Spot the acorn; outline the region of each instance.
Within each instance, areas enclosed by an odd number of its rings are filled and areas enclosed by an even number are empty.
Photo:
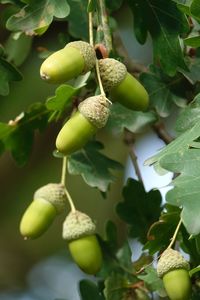
[[[41,78],[50,83],[63,83],[79,75],[84,74],[91,70],[94,66],[96,61],[96,56],[94,48],[88,43],[83,41],[74,41],[76,42],[71,42],[67,44],[64,48],[54,53],[47,58],[42,64],[40,70],[40,74]]]
[[[95,275],[100,269],[102,265],[102,252],[97,238],[95,232],[96,227],[90,217],[84,213],[77,211],[71,211],[66,218],[63,224],[63,239],[67,240],[69,249],[73,259],[80,269],[86,273]]]
[[[66,206],[66,202],[67,198],[64,185],[55,183],[50,183],[38,189],[34,194],[34,199],[28,207],[22,217],[20,224],[20,231],[22,235],[26,239],[33,239],[38,237],[42,235],[49,227],[55,218],[57,214],[60,214],[64,210]]]
[[[164,286],[166,290],[167,294],[171,300],[188,300],[190,299],[191,291],[191,283],[189,273],[189,264],[179,252],[170,248],[163,252],[158,262],[157,268],[157,272],[159,277],[162,278]]]
[[[140,82],[129,73],[127,71],[126,67],[123,63],[111,58],[99,59],[99,66],[100,74],[103,86],[106,92],[109,92],[109,96],[114,103],[116,101],[128,108],[134,110],[141,111],[145,111],[148,107],[149,102],[149,98],[148,94],[146,90]]]
[[[106,123],[109,116],[109,103],[107,98],[101,94],[97,96],[90,97],[85,100],[78,105],[78,110],[65,124],[60,131],[57,137],[56,142],[56,146],[59,152],[63,153],[65,155],[69,155],[78,150],[82,148],[88,141],[97,131],[99,129],[105,126]]]

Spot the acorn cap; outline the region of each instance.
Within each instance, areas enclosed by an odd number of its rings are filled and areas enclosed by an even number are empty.
[[[84,68],[83,73],[87,73],[89,71],[94,67],[96,60],[96,54],[94,49],[89,43],[82,41],[75,41],[67,44],[66,47],[73,47],[79,50],[81,54],[82,55],[85,62],[85,64]]]
[[[181,254],[177,251],[170,248],[163,252],[158,262],[157,269],[158,276],[162,278],[164,275],[170,271],[174,270],[181,269],[189,270],[189,264]]]
[[[62,233],[63,238],[69,241],[73,240],[86,236],[94,234],[96,227],[91,218],[87,215],[86,214],[76,210],[75,212],[71,211],[67,216],[63,224],[63,235]]]
[[[35,199],[39,199],[41,198],[51,203],[55,208],[58,214],[62,212],[65,209],[66,205],[67,198],[64,185],[55,183],[50,183],[38,189],[34,194],[34,201]]]
[[[92,123],[95,127],[100,128],[104,127],[108,119],[110,111],[109,109],[110,103],[109,103],[107,98],[103,95],[99,95],[97,96],[93,96],[86,99],[82,102],[79,104],[78,109],[81,114]]]
[[[126,66],[122,63],[112,58],[108,58],[104,59],[101,59],[97,62],[99,62],[99,66],[100,74],[103,86],[105,90],[105,91],[109,91],[113,88],[121,83],[125,77],[127,73],[127,71]]]

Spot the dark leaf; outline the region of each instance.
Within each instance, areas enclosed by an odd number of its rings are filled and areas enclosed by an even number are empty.
[[[88,18],[87,9],[88,1],[86,0],[79,0],[73,1],[75,0],[69,0],[70,9],[70,13],[67,19],[69,22],[69,33],[75,38],[80,38],[87,41],[88,39]]]
[[[81,280],[79,284],[80,292],[81,296],[81,300],[103,300],[105,299],[103,295],[99,292],[98,286],[94,283],[88,280]]]
[[[185,97],[185,93],[183,88],[183,84],[185,86],[182,75],[180,74],[174,77],[169,77],[164,74],[159,68],[152,65],[149,73],[142,73],[140,78],[148,92],[150,97],[150,107],[154,107],[159,115],[162,117],[168,117],[172,111],[175,105],[180,106],[184,106],[186,103]],[[180,102],[181,99],[181,104]]]
[[[118,204],[116,208],[117,212],[121,219],[127,223],[130,227],[130,234],[132,237],[136,237],[143,243],[145,243],[147,239],[147,233],[150,226],[153,223],[158,220],[161,212],[161,195],[159,191],[151,191],[147,193],[144,189],[143,184],[133,179],[129,179],[126,185],[123,190],[123,194],[124,202]]]
[[[10,81],[18,81],[22,79],[22,76],[20,72],[12,65],[4,59],[1,56],[0,59],[0,95],[6,96],[9,92],[9,85]]]

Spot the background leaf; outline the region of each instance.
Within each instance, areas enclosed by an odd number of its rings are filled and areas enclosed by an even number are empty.
[[[96,284],[88,280],[81,280],[79,284],[79,287],[81,296],[81,300],[101,300],[105,299],[103,295],[100,294],[98,287]]]
[[[58,18],[65,18],[70,12],[70,8],[66,0],[59,0],[59,6],[56,0],[42,0],[40,1],[32,1],[27,5],[22,8],[18,13],[10,17],[7,22],[7,28],[12,31],[20,31],[24,32],[29,35],[34,35],[38,29],[40,33],[44,33],[53,20],[54,16]]]
[[[6,96],[9,92],[9,82],[12,81],[18,81],[22,80],[22,76],[20,72],[11,64],[1,57],[0,58],[0,95]]]
[[[186,19],[183,13],[179,11],[176,5],[173,1],[159,0],[129,0],[128,2],[132,10],[134,18],[136,14],[135,24],[135,25],[140,33],[135,36],[138,37],[139,35],[139,42],[142,41],[143,43],[146,35],[146,31],[148,31],[152,37],[154,57],[154,64],[160,64],[164,71],[171,76],[175,75],[178,67],[185,69],[187,69],[186,65],[184,61],[179,39],[179,34],[183,33],[188,31],[188,27]],[[143,28],[143,34],[139,28],[139,27]],[[138,25],[136,22],[138,20]]]

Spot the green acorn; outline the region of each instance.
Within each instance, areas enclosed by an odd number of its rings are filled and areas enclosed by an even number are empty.
[[[144,111],[148,108],[149,100],[148,94],[144,87],[140,83],[140,82],[129,73],[128,73],[125,65],[118,61],[114,59],[110,58],[104,59],[99,59],[99,66],[100,74],[105,91],[109,92],[112,101],[117,101],[121,104],[128,108],[133,110]]]
[[[33,239],[38,237],[42,235],[49,227],[55,218],[57,214],[60,214],[64,210],[66,206],[66,202],[67,198],[64,185],[55,183],[50,183],[40,188],[35,192],[32,203],[29,205],[22,217],[20,224],[20,231],[22,235],[27,239]]]
[[[189,264],[179,252],[170,248],[166,250],[165,250],[162,255],[158,262],[157,269],[158,276],[162,278],[163,279],[163,283],[166,290],[167,294],[171,300],[188,300],[190,299],[191,291],[191,283],[189,273]]]
[[[68,247],[73,259],[80,269],[82,269],[85,273],[90,274],[96,274],[100,269],[102,265],[102,254],[100,246],[97,238],[95,232],[96,227],[95,225],[89,216],[81,212],[76,210],[69,213],[65,220],[63,224],[63,238],[68,241]]]
[[[96,61],[96,56],[94,48],[88,43],[83,41],[76,41],[67,44],[64,48],[56,52],[51,55],[45,60],[41,66],[40,71],[41,78],[50,83],[62,83],[69,80],[74,78],[81,74],[84,74],[91,70],[94,66]]]
[[[97,131],[100,128],[104,127],[107,121],[109,114],[109,105],[108,101],[106,97],[102,95],[90,97],[85,100],[78,105],[78,110],[65,124],[62,128],[57,137],[56,142],[56,146],[58,151],[66,155],[69,155],[78,150],[82,148],[88,141]]]

